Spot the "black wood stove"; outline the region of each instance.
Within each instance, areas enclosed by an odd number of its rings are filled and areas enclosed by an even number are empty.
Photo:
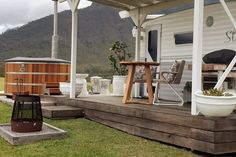
[[[12,113],[11,123],[11,127],[12,131],[24,133],[22,132],[32,132],[41,131],[42,129],[43,120],[41,107],[40,96],[34,96],[30,95],[26,96],[22,95],[16,95],[16,96]]]

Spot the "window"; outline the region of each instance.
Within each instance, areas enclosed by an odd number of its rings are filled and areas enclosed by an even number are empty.
[[[187,33],[175,34],[174,36],[175,40],[175,44],[177,45],[186,44],[193,43],[193,32],[189,32],[191,33]]]
[[[153,31],[149,31],[148,34],[148,51],[153,61],[157,61],[157,42],[158,38],[157,40],[158,31],[156,30],[151,30]]]

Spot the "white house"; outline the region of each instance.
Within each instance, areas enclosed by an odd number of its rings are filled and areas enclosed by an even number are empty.
[[[174,60],[186,60],[188,65],[192,62],[193,40],[192,42],[193,34],[193,8],[188,9],[165,15],[149,21],[143,23],[142,28],[141,37],[142,35],[140,57],[142,61],[145,58],[150,61],[161,61],[161,70],[167,70],[171,65]],[[216,50],[229,49],[236,50],[236,31],[232,25],[232,24],[220,3],[213,3],[215,4],[206,5],[204,8],[203,43],[203,55]],[[183,76],[181,85],[177,85],[174,87],[178,90],[179,94],[182,94],[183,88],[186,82],[187,81],[191,81],[192,77],[191,72],[193,71],[188,70],[188,66],[186,64]],[[161,97],[171,99],[169,98],[173,98],[169,89],[164,86],[160,90]],[[236,2],[231,1],[228,5],[232,14],[236,16]],[[189,38],[189,41],[181,42],[181,38]]]

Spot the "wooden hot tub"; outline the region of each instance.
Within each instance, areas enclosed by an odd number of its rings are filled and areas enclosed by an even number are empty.
[[[17,58],[13,58],[5,60],[5,90],[6,95],[12,95],[14,91],[15,92],[19,92],[19,86],[16,85],[22,83],[21,90],[21,92],[29,92],[29,94],[44,94],[44,87],[45,83],[52,82],[62,82],[69,81],[70,71],[70,62],[65,60],[58,59],[44,58],[33,58],[19,57],[15,57]]]

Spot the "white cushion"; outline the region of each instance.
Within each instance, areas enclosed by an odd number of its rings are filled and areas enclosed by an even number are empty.
[[[172,73],[174,73],[178,72],[179,64],[179,62],[175,60],[171,67],[169,71]],[[176,74],[168,74],[167,77],[167,81],[169,82],[173,81]]]

